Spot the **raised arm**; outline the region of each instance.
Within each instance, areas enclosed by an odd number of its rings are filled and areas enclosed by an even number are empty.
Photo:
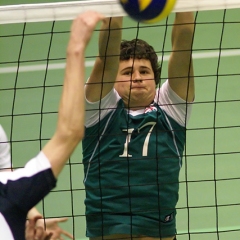
[[[4,227],[0,229],[1,239],[17,238],[24,239],[23,233],[24,227],[23,221],[28,210],[45,196],[55,185],[55,180],[52,175],[53,174],[56,179],[75,148],[84,136],[84,119],[85,113],[84,84],[85,80],[84,71],[84,59],[85,49],[91,37],[97,23],[104,18],[101,14],[90,11],[78,16],[72,23],[70,38],[67,50],[67,55],[65,75],[62,94],[59,106],[58,118],[56,130],[51,140],[47,143],[39,154],[28,162],[25,167],[12,172],[1,172],[0,179],[1,192],[5,192],[1,197],[0,220],[0,225]],[[27,239],[36,239],[35,231],[32,231],[37,220],[34,216],[39,215],[37,210],[31,213],[35,219],[32,223],[32,228],[27,228],[26,235]],[[62,237],[53,235],[43,239],[62,239]],[[19,189],[18,194],[16,194],[16,189]],[[41,233],[44,233],[43,228],[41,228]],[[63,233],[71,238],[71,235]],[[36,188],[32,188],[37,184]],[[59,222],[58,219],[55,223]],[[52,170],[51,174],[50,166]]]
[[[194,31],[194,17],[193,13],[189,12],[185,12],[181,13],[176,13],[174,25],[172,31],[172,51],[169,62],[168,69],[168,73],[169,83],[174,92],[178,94],[181,98],[189,102],[193,101],[194,97],[194,84],[192,56],[192,47]]]
[[[114,18],[107,18],[103,20],[100,33],[99,34],[99,55],[96,59],[94,67],[86,86],[86,97],[90,102],[94,102],[98,101],[109,93],[113,87],[116,78],[119,65],[120,44],[121,42],[122,33],[121,29],[122,25],[122,17],[116,17]]]
[[[85,70],[84,59],[85,49],[91,37],[97,23],[104,18],[102,15],[95,12],[87,12],[80,15],[73,21],[71,29],[70,38],[67,49],[67,54],[65,75],[62,94],[60,102],[56,132],[52,138],[43,149],[43,151],[51,163],[53,173],[56,178],[64,166],[68,158],[84,135],[84,113],[85,109],[84,104],[85,101],[84,96]]]

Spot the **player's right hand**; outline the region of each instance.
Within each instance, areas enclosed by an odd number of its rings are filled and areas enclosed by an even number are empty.
[[[105,17],[101,14],[97,12],[93,11],[87,11],[79,15],[73,20],[71,28],[71,32],[69,44],[68,49],[68,51],[72,46],[75,50],[76,46],[82,47],[86,47],[98,22],[104,19]],[[83,44],[84,46],[81,45]]]
[[[38,216],[31,219],[30,219],[26,222],[25,235],[25,239],[28,240],[50,240],[52,235],[52,233],[46,233],[45,229],[42,227],[36,226],[36,221],[37,223],[38,219],[42,218],[42,216]]]

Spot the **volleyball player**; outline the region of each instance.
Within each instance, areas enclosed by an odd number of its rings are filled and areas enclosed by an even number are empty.
[[[27,218],[30,219],[34,219],[37,217],[35,226],[39,229],[41,229],[40,228],[44,229],[46,225],[46,232],[50,233],[51,231],[53,239],[54,238],[58,238],[62,236],[60,235],[64,235],[71,239],[73,239],[72,235],[61,228],[59,227],[59,223],[67,221],[67,218],[53,218],[43,219],[43,218],[39,211],[34,206],[28,213]],[[0,124],[0,171],[11,171],[12,167],[11,161],[10,146],[7,136],[2,126]]]
[[[191,52],[194,30],[194,19],[192,13],[176,13],[175,20],[172,30],[172,50],[168,65],[168,78],[160,88],[155,89],[159,82],[160,71],[157,56],[153,48],[145,41],[138,39],[130,41],[121,41],[122,18],[114,18],[103,21],[99,38],[99,55],[96,59],[94,67],[85,87],[86,106],[85,131],[85,137],[83,141],[83,159],[85,174],[87,235],[91,240],[110,239],[141,239],[145,240],[156,239],[172,240],[176,238],[176,205],[178,200],[179,174],[186,137],[186,125],[189,118],[194,97],[194,82]]]
[[[97,22],[101,20],[103,16],[97,13],[91,12],[86,12],[75,19],[72,24],[70,38],[67,49],[66,69],[62,95],[59,108],[58,119],[56,131],[50,141],[45,145],[40,153],[28,162],[24,168],[15,171],[1,172],[0,177],[0,238],[8,240],[25,240],[24,234],[26,217],[29,210],[34,206],[56,186],[56,179],[64,166],[70,155],[83,137],[84,133],[84,64],[84,52],[90,38]],[[41,232],[40,236],[36,236],[37,229],[32,232],[36,219],[30,221],[30,227],[27,228],[26,236],[27,240],[35,239],[50,239],[51,235],[47,235]]]

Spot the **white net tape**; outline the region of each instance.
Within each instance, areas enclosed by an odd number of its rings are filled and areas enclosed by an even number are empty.
[[[86,1],[64,2],[53,3],[43,4],[34,4],[14,5],[0,6],[0,24],[14,23],[29,22],[55,21],[64,20],[70,20],[74,18],[79,14],[87,10],[94,10],[99,12],[103,14],[107,17],[122,16],[126,15],[119,3],[118,0],[84,0]],[[173,12],[191,11],[214,10],[221,9],[240,8],[240,0],[178,0]]]

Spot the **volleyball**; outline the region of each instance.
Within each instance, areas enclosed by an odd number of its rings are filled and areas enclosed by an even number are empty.
[[[154,23],[160,21],[165,18],[170,14],[174,7],[176,2],[176,0],[119,0],[121,5],[125,11],[130,17],[139,22],[150,23]]]

